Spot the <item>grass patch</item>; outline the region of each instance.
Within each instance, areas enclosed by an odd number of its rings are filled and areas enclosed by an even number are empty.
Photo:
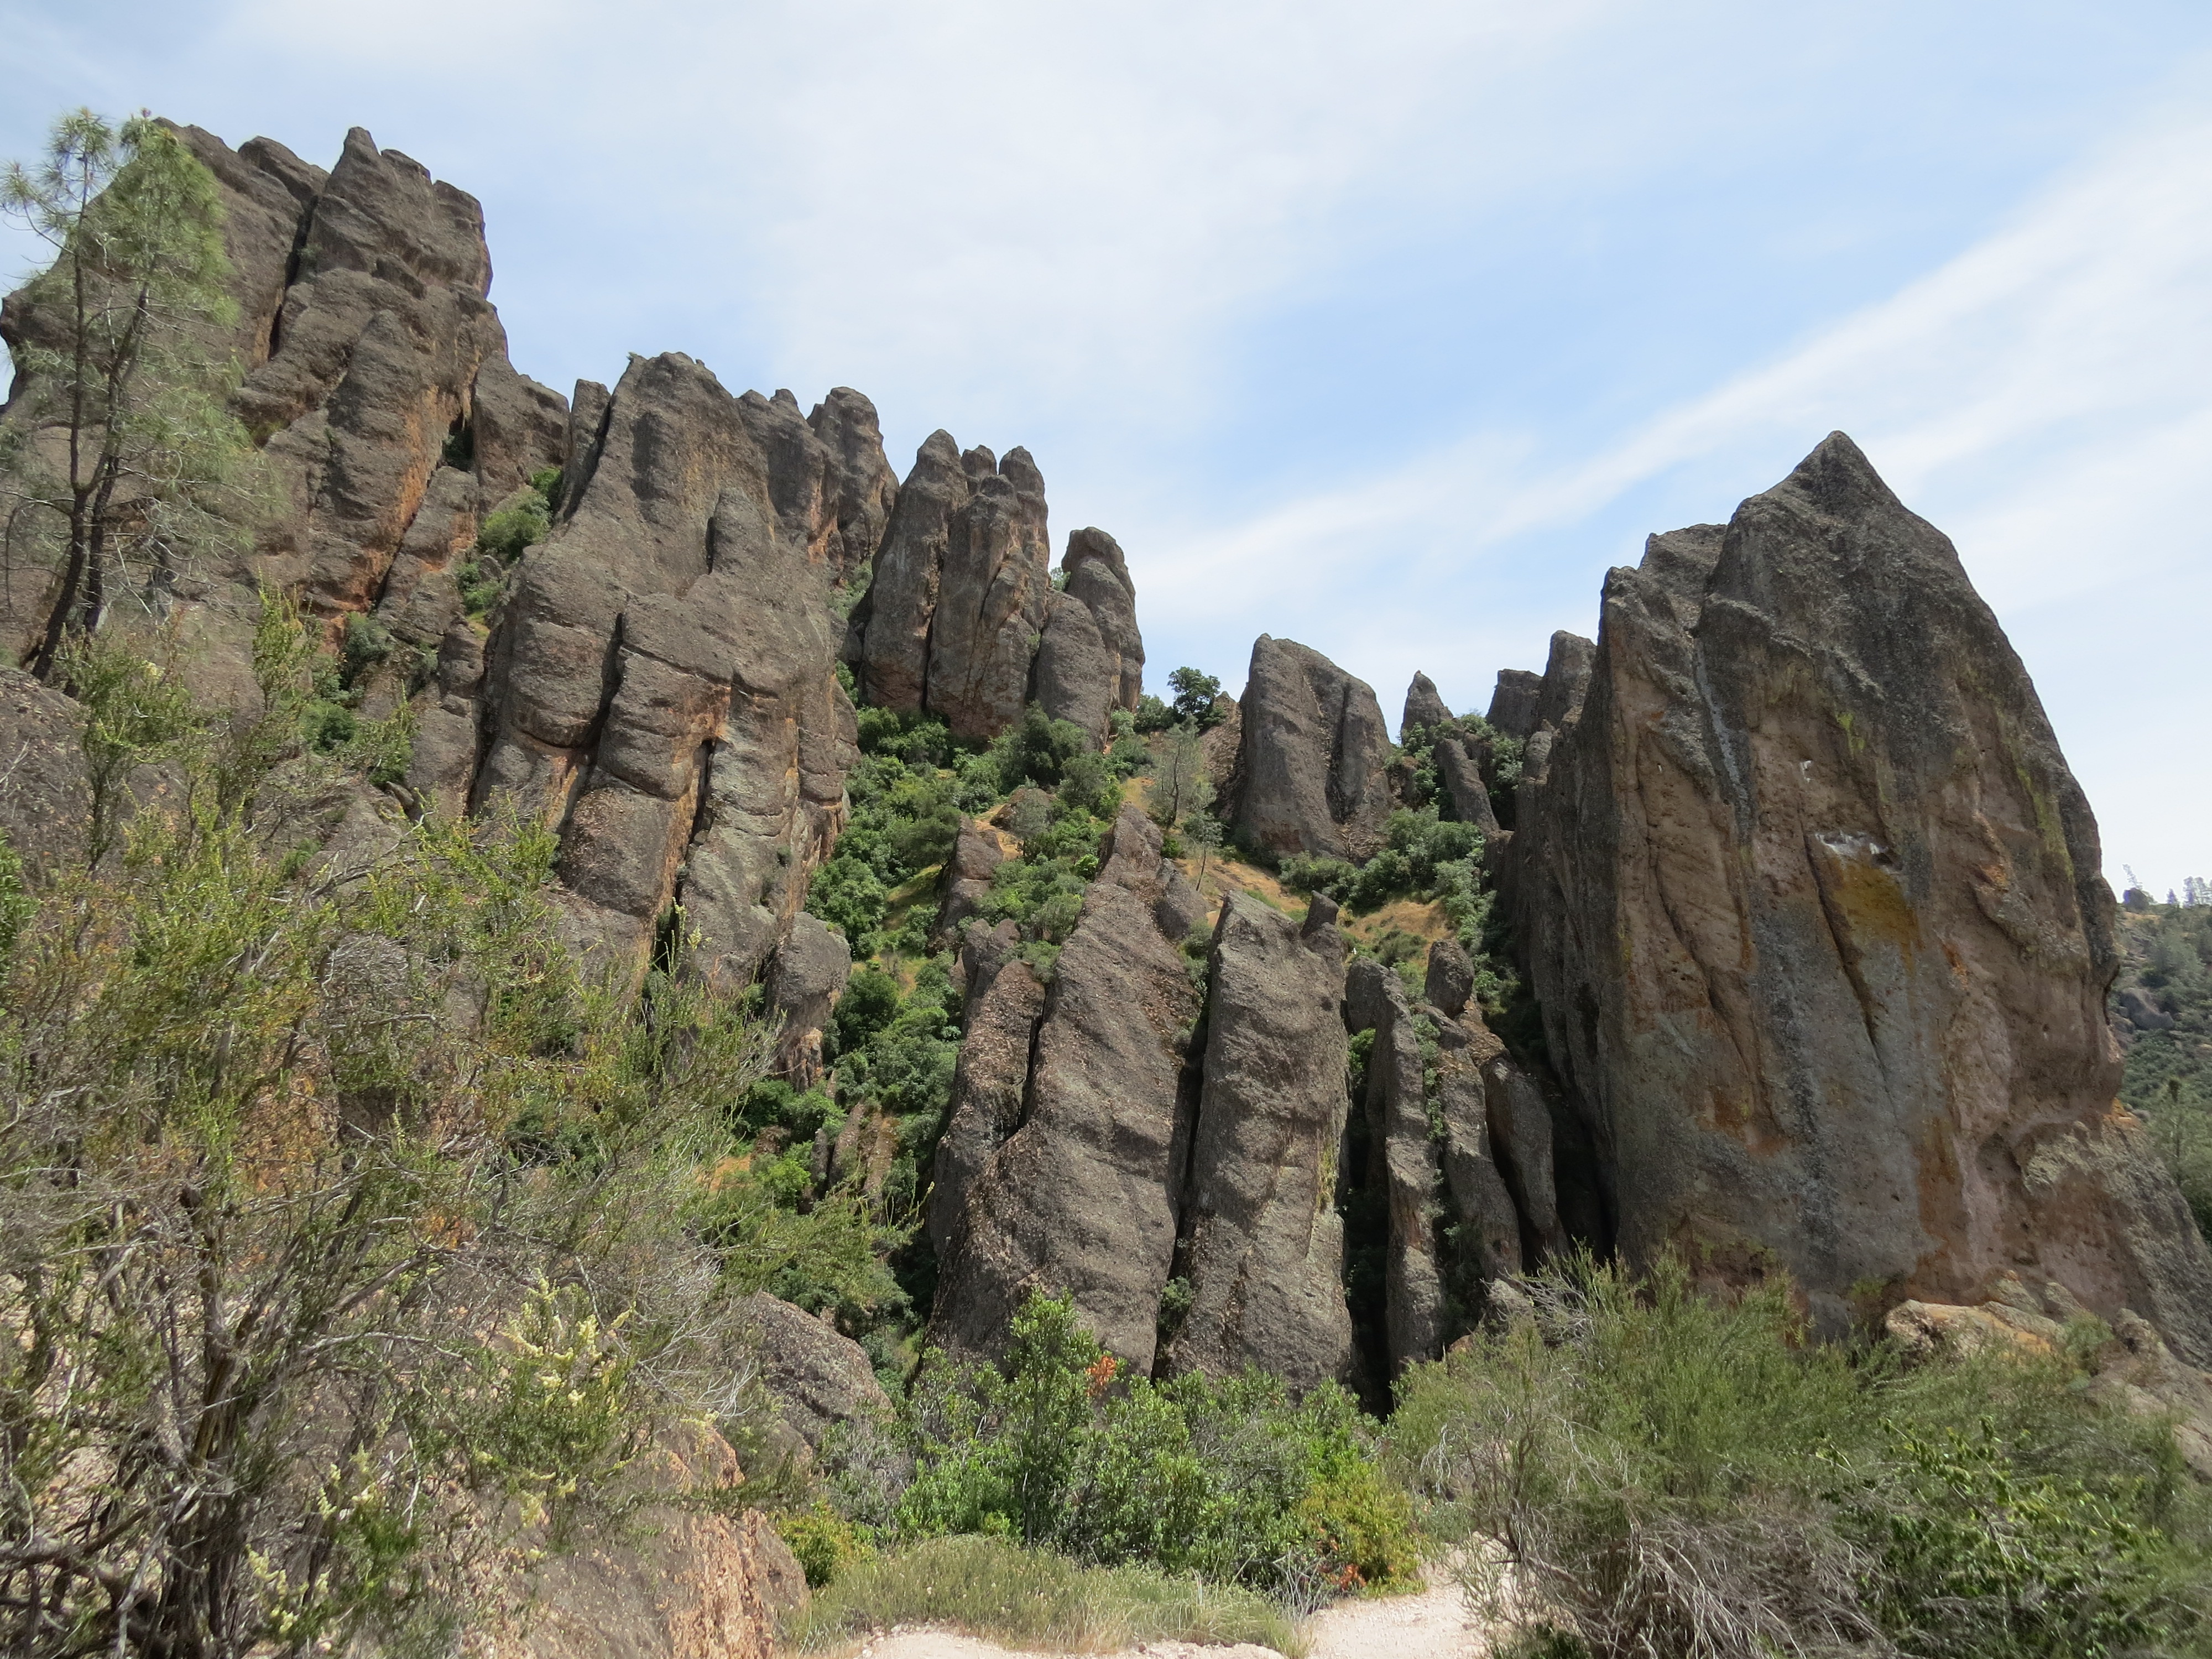
[[[936,1625],[1024,1648],[1064,1652],[1106,1651],[1153,1641],[1262,1644],[1299,1659],[1305,1648],[1294,1623],[1282,1610],[1248,1589],[1134,1567],[1094,1568],[998,1539],[970,1535],[933,1539],[908,1550],[860,1559],[787,1621],[781,1634],[786,1645],[800,1651],[828,1650],[898,1625]]]

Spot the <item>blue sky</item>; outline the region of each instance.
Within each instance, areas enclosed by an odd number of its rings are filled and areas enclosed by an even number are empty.
[[[617,375],[628,351],[689,350],[736,388],[859,386],[877,402],[900,471],[928,431],[1035,453],[1048,479],[1056,533],[1095,522],[1129,550],[1155,675],[1188,660],[1238,683],[1255,634],[1301,638],[1372,681],[1393,720],[1410,672],[1425,668],[1455,708],[1481,708],[1498,666],[1539,666],[1552,629],[1592,629],[1603,570],[1638,557],[1644,532],[1725,516],[1837,426],[1853,433],[1908,502],[1948,531],[2028,665],[2100,818],[2115,884],[2126,863],[2159,891],[2212,869],[2212,7],[2194,3],[1772,3],[1122,4],[641,3],[623,7],[391,0],[372,6],[0,2],[0,154],[27,155],[62,107],[153,108],[239,141],[262,132],[326,165],[356,123],[483,199],[515,362],[554,386]],[[10,275],[32,250],[0,239]]]

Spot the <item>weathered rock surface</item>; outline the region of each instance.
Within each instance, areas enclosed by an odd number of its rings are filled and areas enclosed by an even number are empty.
[[[1241,892],[1224,902],[1212,943],[1204,1075],[1182,1218],[1182,1261],[1193,1302],[1164,1360],[1164,1370],[1225,1375],[1255,1364],[1303,1388],[1327,1380],[1352,1381],[1354,1364],[1352,1328],[1343,1291],[1343,1224],[1334,1208],[1336,1170],[1346,1109],[1346,1035],[1339,1014],[1343,983],[1343,945],[1328,908],[1317,908],[1305,927]]]
[[[1428,954],[1423,991],[1426,1000],[1444,1016],[1456,1019],[1467,1006],[1474,988],[1474,967],[1467,950],[1455,939],[1448,938],[1433,942]]]
[[[1944,537],[1900,504],[1840,433],[1729,522],[1654,538],[1643,568],[1613,571],[1581,708],[1573,653],[1556,645],[1538,708],[1556,734],[1541,770],[1523,789],[1510,878],[1554,1065],[1589,1126],[1632,1262],[1669,1246],[1701,1250],[1717,1272],[1769,1252],[1796,1276],[1823,1329],[1843,1328],[1851,1286],[1881,1284],[1890,1298],[1971,1304],[1996,1275],[2017,1268],[2056,1280],[2100,1315],[2135,1308],[2191,1364],[2212,1359],[2212,1261],[2171,1182],[2113,1096],[2120,1066],[2102,1007],[2117,959],[2094,823],[2020,662]]]
[[[1535,728],[1537,702],[1543,677],[1527,670],[1505,669],[1499,672],[1486,718],[1488,724],[1511,738],[1525,739]]]
[[[23,864],[25,876],[34,882],[52,875],[86,854],[92,827],[94,793],[83,747],[84,711],[74,700],[15,668],[0,668],[0,834]]]
[[[1222,813],[1235,832],[1274,854],[1309,854],[1363,860],[1379,848],[1391,803],[1385,772],[1389,756],[1389,739],[1373,690],[1308,647],[1263,635],[1255,643],[1244,696],[1239,708],[1240,742]]]
[[[640,1506],[607,1522],[588,1522],[571,1548],[550,1554],[514,1599],[522,1606],[520,1614],[476,1633],[494,1659],[626,1659],[646,1652],[674,1659],[769,1659],[776,1646],[770,1589],[788,1578],[789,1555],[770,1532],[764,1540],[757,1517],[725,1513],[713,1502],[691,1501],[737,1487],[743,1476],[732,1448],[709,1428],[696,1427],[674,1433],[634,1463],[624,1477]]]
[[[1369,1146],[1368,1182],[1386,1200],[1389,1219],[1384,1322],[1389,1361],[1394,1373],[1413,1361],[1434,1358],[1443,1349],[1446,1317],[1444,1276],[1437,1255],[1433,1212],[1441,1172],[1430,1134],[1419,1032],[1395,971],[1371,957],[1352,962],[1346,978],[1346,1023],[1352,1030],[1374,1030],[1364,1102]]]
[[[892,1407],[863,1349],[820,1319],[763,1291],[748,1297],[742,1311],[755,1328],[758,1380],[775,1405],[785,1427],[812,1451],[818,1452],[830,1431],[874,1417],[888,1421]]]
[[[1424,673],[1417,672],[1409,685],[1401,714],[1401,741],[1404,740],[1407,732],[1423,727],[1433,728],[1449,724],[1454,717],[1431,680]]]
[[[1499,826],[1483,770],[1461,738],[1450,738],[1438,739],[1434,749],[1435,763],[1449,817],[1454,821],[1473,824],[1483,831],[1486,838],[1497,836]]]
[[[955,1352],[996,1353],[1021,1303],[1032,1290],[1067,1292],[1099,1340],[1143,1373],[1152,1369],[1160,1295],[1171,1270],[1188,1121],[1183,1104],[1186,1041],[1200,1007],[1177,945],[1162,934],[1152,914],[1166,886],[1159,830],[1131,805],[1113,825],[1099,874],[1086,891],[1081,920],[1060,952],[1035,1042],[1024,1120],[973,1180],[942,1255],[932,1337]]]
[[[933,1248],[946,1250],[964,1212],[969,1190],[992,1157],[1020,1125],[1029,1085],[1037,1025],[1045,1010],[1046,991],[1026,963],[1013,960],[994,972],[969,1007],[952,1087],[945,1129],[937,1149],[925,1224]]]
[[[896,501],[898,486],[883,448],[878,415],[869,399],[850,388],[837,387],[803,420],[793,394],[780,388],[771,399],[750,391],[738,399],[739,414],[767,463],[771,499],[780,535],[787,544],[799,548],[838,585],[865,578]]]
[[[945,944],[958,939],[965,922],[976,913],[981,900],[989,892],[993,874],[1004,861],[1006,854],[993,830],[975,821],[963,818],[951,854],[943,871],[944,892],[933,936]]]
[[[479,809],[502,798],[562,829],[560,866],[577,935],[632,971],[641,963],[655,918],[679,897],[700,939],[693,960],[709,977],[745,979],[759,967],[800,908],[808,877],[842,825],[844,771],[855,757],[854,714],[834,678],[836,638],[828,600],[829,570],[779,531],[770,471],[742,404],[690,357],[635,358],[610,399],[585,486],[550,539],[530,554],[493,640],[486,679],[491,732],[472,796]]]
[[[775,1056],[775,1071],[798,1088],[810,1088],[823,1077],[823,1034],[853,968],[850,950],[843,936],[803,910],[798,915],[777,952],[769,984],[769,1002],[782,1021]]]
[[[1044,482],[1026,450],[1016,447],[1000,461],[984,447],[961,453],[949,434],[939,430],[923,443],[889,520],[868,591],[855,611],[846,647],[870,702],[904,713],[927,711],[943,718],[957,737],[988,738],[1015,723],[1034,692],[1052,711],[1102,735],[1110,708],[1133,707],[1142,661],[1131,586],[1119,548],[1102,532],[1085,530],[1070,538],[1066,591],[1051,586]]]
[[[559,396],[513,370],[496,313],[486,298],[492,274],[478,204],[395,150],[380,150],[366,131],[350,131],[337,166],[326,173],[266,138],[232,150],[208,132],[185,127],[179,135],[219,181],[237,320],[211,347],[234,353],[246,370],[233,407],[264,448],[280,506],[252,540],[252,553],[171,574],[149,603],[178,611],[185,667],[196,690],[220,702],[251,702],[250,647],[260,585],[297,589],[324,618],[375,610],[433,644],[460,608],[458,593],[420,591],[474,536],[477,516],[541,468],[557,464],[566,409]],[[16,580],[0,608],[12,655],[19,655],[52,601],[41,582]],[[0,332],[38,326],[14,299]]]
[[[1133,585],[1121,547],[1104,532],[1090,527],[1071,534],[1061,565],[1066,578],[1063,589],[1053,594],[1035,668],[1036,696],[1048,714],[1079,726],[1102,747],[1106,740],[1109,714],[1116,708],[1134,711],[1142,690],[1143,647],[1137,623]]]

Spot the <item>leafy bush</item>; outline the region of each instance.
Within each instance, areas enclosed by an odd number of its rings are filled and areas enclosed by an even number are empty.
[[[1406,1376],[1392,1429],[1393,1451],[1445,1534],[1484,1534],[1503,1542],[1503,1558],[1469,1556],[1471,1587],[1490,1610],[1573,1636],[1593,1655],[1739,1656],[1859,1650],[1948,1656],[2205,1652],[2208,1614],[2203,1494],[2191,1487],[2165,1427],[2100,1410],[2074,1395],[2064,1364],[2005,1355],[1901,1370],[1889,1351],[1808,1344],[1786,1282],[1770,1279],[1729,1304],[1707,1299],[1679,1261],[1663,1261],[1645,1284],[1588,1263],[1536,1285],[1539,1317]],[[1499,1574],[1515,1574],[1516,1604]]]
[[[1005,1364],[967,1370],[927,1359],[907,1409],[917,1470],[898,1507],[894,1528],[904,1539],[975,1533],[1045,1547],[1103,1565],[1140,1563],[1283,1594],[1322,1584],[1339,1589],[1396,1583],[1417,1566],[1411,1515],[1404,1497],[1383,1484],[1370,1458],[1370,1426],[1348,1394],[1328,1385],[1294,1402],[1279,1380],[1254,1370],[1218,1383],[1195,1374],[1164,1382],[1131,1377],[1079,1326],[1071,1301],[1033,1296],[1016,1318]]]
[[[1179,717],[1170,705],[1154,694],[1146,693],[1140,696],[1133,722],[1134,731],[1143,735],[1167,731],[1177,724]]]
[[[1069,763],[1090,750],[1090,738],[1072,722],[1050,718],[1039,705],[1030,704],[1020,722],[994,739],[989,750],[997,765],[1000,791],[1009,793],[1026,783],[1048,790],[1059,787]]]

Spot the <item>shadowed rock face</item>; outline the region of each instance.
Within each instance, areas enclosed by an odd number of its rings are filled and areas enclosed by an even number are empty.
[[[1273,854],[1305,854],[1364,860],[1380,848],[1391,802],[1385,775],[1390,743],[1373,690],[1308,647],[1262,635],[1254,647],[1245,693],[1239,705],[1240,744],[1223,811],[1233,830]]]
[[[1225,902],[1212,939],[1204,1072],[1184,1212],[1182,1256],[1194,1300],[1164,1360],[1164,1370],[1229,1374],[1254,1363],[1301,1386],[1352,1379],[1355,1352],[1343,1287],[1343,1225],[1334,1208],[1336,1167],[1346,1109],[1346,1036],[1338,1012],[1343,989],[1343,942],[1325,910],[1303,930],[1291,918],[1241,893]]]
[[[1653,538],[1642,568],[1611,572],[1583,702],[1558,647],[1538,705],[1559,725],[1542,772],[1525,787],[1510,874],[1552,1055],[1590,1127],[1632,1261],[1669,1245],[1705,1249],[1723,1273],[1770,1253],[1796,1276],[1824,1328],[1845,1323],[1850,1294],[1968,1303],[1998,1273],[2033,1268],[2109,1317],[2124,1305],[2148,1315],[2187,1358],[2212,1360],[2212,1260],[2132,1119],[2112,1102],[2120,1065],[2102,1014],[2116,956],[2095,826],[2021,664],[1943,536],[1902,507],[1840,433],[1730,522]]]

